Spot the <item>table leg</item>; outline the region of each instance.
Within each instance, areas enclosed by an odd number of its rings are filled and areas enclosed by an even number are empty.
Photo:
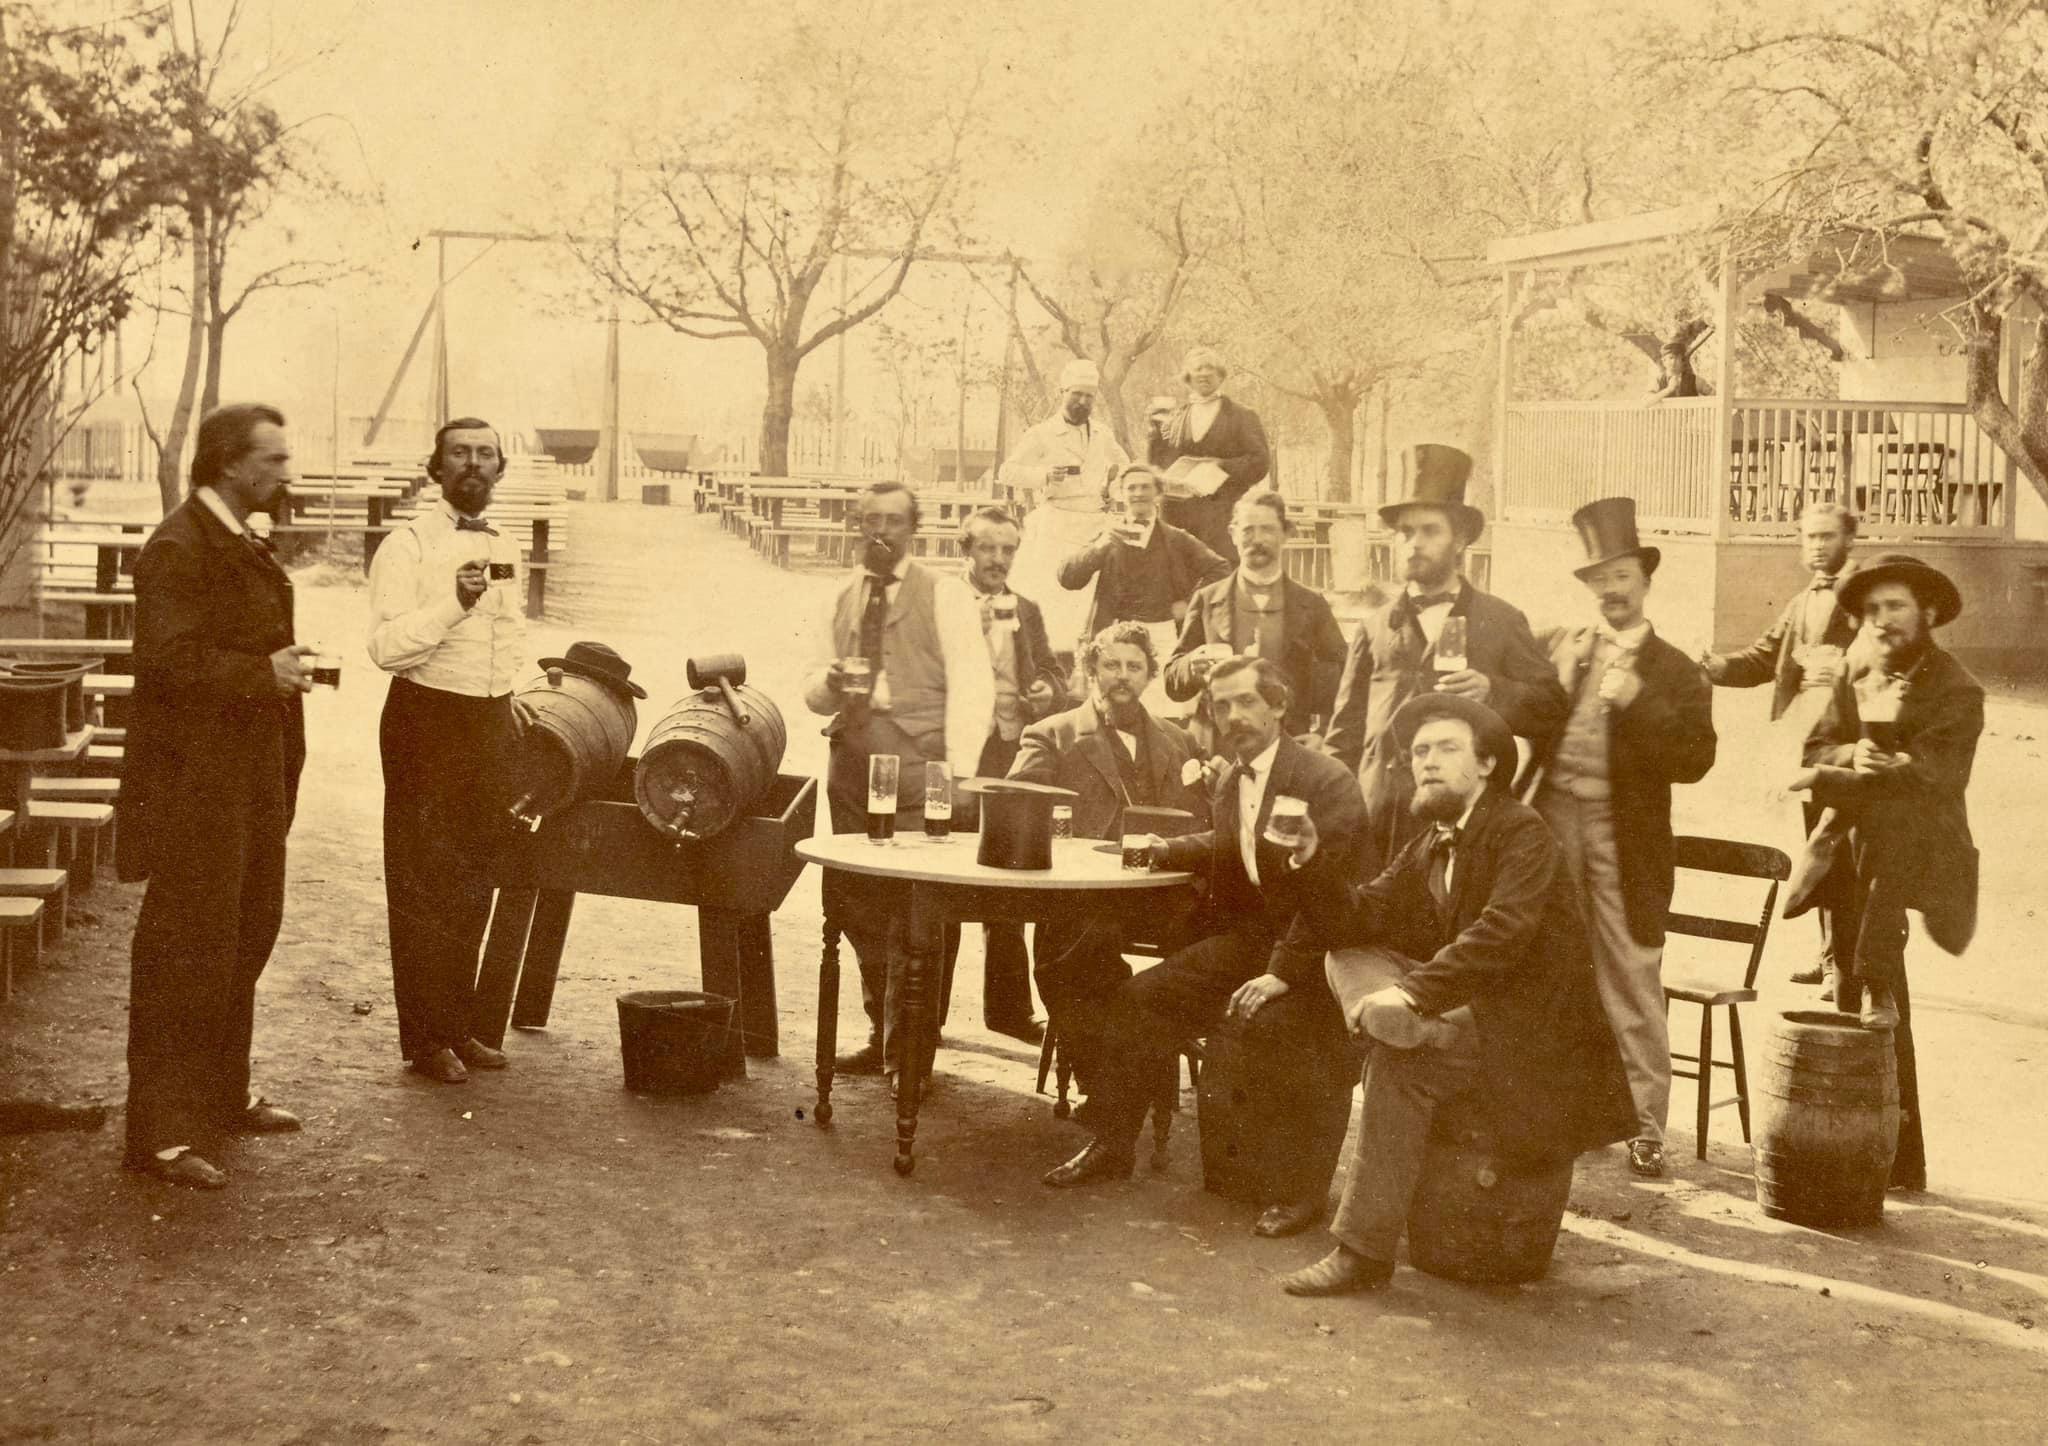
[[[573,891],[543,890],[538,893],[523,966],[511,1018],[512,1026],[520,1028],[545,1027],[548,1021],[561,958],[575,898]]]
[[[937,1001],[933,983],[936,971],[943,967],[943,923],[925,885],[912,883],[909,909],[905,993],[901,1018],[906,1035],[897,1087],[896,1153],[893,1164],[897,1174],[907,1176],[915,1169],[914,1146],[921,1095],[930,1076],[937,1031]]]
[[[817,1096],[813,1119],[820,1128],[829,1125],[834,1113],[830,1098],[834,1076],[840,977],[840,929],[829,915],[823,921],[818,994],[819,1012],[816,1039],[816,1072]]]
[[[535,911],[537,891],[529,888],[503,888],[498,891],[472,1003],[471,1035],[491,1048],[501,1048],[511,1014]]]

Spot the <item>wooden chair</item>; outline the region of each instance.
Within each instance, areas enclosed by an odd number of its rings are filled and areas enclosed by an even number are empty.
[[[1673,910],[1667,913],[1666,933],[1749,946],[1740,987],[1708,977],[1672,975],[1673,950],[1666,944],[1664,993],[1667,1015],[1672,1000],[1698,1005],[1702,1012],[1697,1056],[1673,1051],[1672,1060],[1695,1066],[1690,1071],[1673,1066],[1672,1075],[1697,1082],[1696,1157],[1705,1160],[1711,1109],[1737,1104],[1745,1143],[1750,1140],[1750,1113],[1745,1061],[1738,1005],[1758,998],[1754,987],[1775,909],[1780,883],[1790,877],[1791,862],[1783,852],[1770,846],[1691,836],[1675,838],[1676,870],[1768,881],[1757,922],[1696,915]],[[1714,1009],[1727,1008],[1731,1059],[1715,1060],[1713,1048]],[[1718,1101],[1711,1100],[1713,1068],[1731,1069],[1735,1085],[1735,1096]]]

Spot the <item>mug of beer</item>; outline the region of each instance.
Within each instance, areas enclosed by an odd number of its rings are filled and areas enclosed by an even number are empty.
[[[953,809],[952,780],[949,767],[945,762],[934,761],[926,763],[924,817],[925,834],[928,838],[942,840],[949,837]]]
[[[1071,805],[1059,804],[1054,806],[1052,814],[1051,835],[1054,839],[1073,839],[1073,811]]]
[[[1121,840],[1121,862],[1123,871],[1145,873],[1151,870],[1151,858],[1150,835],[1143,833],[1124,833]]]
[[[991,626],[994,631],[1007,632],[1015,631],[1018,626],[1018,603],[1015,595],[1007,592],[991,597],[989,604]]]
[[[339,654],[328,651],[316,644],[316,650],[309,658],[312,683],[316,686],[324,686],[338,690],[341,681],[342,659]]]
[[[495,583],[512,581],[516,575],[516,568],[513,562],[492,560],[487,563],[487,575],[490,582]]]
[[[854,655],[839,659],[840,675],[840,692],[848,698],[865,697],[872,693],[874,678],[873,661],[865,656]]]
[[[1467,656],[1468,622],[1464,616],[1448,615],[1443,620],[1434,651],[1434,668],[1437,673],[1463,672],[1468,667]]]
[[[1304,800],[1286,795],[1278,795],[1274,799],[1263,836],[1265,841],[1291,852],[1300,844],[1308,806]]]
[[[1896,752],[1898,743],[1896,726],[1900,703],[1899,691],[1888,686],[1857,698],[1860,737],[1870,740],[1879,750],[1888,753]]]

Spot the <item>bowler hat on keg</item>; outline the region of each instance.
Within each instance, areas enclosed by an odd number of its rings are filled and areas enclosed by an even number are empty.
[[[563,672],[592,679],[615,690],[643,700],[648,696],[644,689],[630,681],[631,666],[609,646],[600,642],[579,641],[571,644],[563,657],[539,659],[539,666],[545,670],[559,669]]]
[[[1638,537],[1635,500],[1629,497],[1609,497],[1595,500],[1578,509],[1571,518],[1587,554],[1586,562],[1573,571],[1582,580],[1595,569],[1618,559],[1633,556],[1640,559],[1645,576],[1654,574],[1662,558],[1658,547],[1642,545]]]
[[[1859,566],[1840,582],[1837,592],[1839,607],[1852,617],[1857,616],[1870,589],[1879,583],[1896,582],[1908,585],[1921,606],[1935,609],[1935,626],[1946,625],[1962,612],[1962,600],[1958,589],[1950,578],[1932,565],[1910,555],[1901,553],[1887,553]]]
[[[1476,751],[1493,759],[1496,766],[1487,783],[1503,790],[1508,789],[1516,769],[1519,755],[1512,730],[1494,709],[1473,699],[1442,692],[1429,692],[1416,695],[1397,710],[1389,724],[1397,748],[1406,755],[1418,730],[1429,721],[1448,717],[1466,722],[1473,732]]]
[[[1483,512],[1463,501],[1473,459],[1457,448],[1439,444],[1418,444],[1404,453],[1404,468],[1410,495],[1378,509],[1383,523],[1390,528],[1396,526],[1402,510],[1419,506],[1433,507],[1447,514],[1453,526],[1468,543],[1477,539],[1486,524]]]

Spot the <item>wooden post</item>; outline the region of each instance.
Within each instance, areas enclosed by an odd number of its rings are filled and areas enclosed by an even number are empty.
[[[550,523],[548,519],[536,517],[531,526],[531,544],[527,588],[526,616],[533,619],[541,619],[544,612],[544,600],[549,548]]]
[[[492,1048],[501,1048],[508,1024],[533,921],[537,893],[534,889],[507,887],[498,891],[473,1000],[471,1036]]]
[[[449,399],[448,356],[446,322],[446,237],[437,237],[437,278],[435,316],[435,348],[431,399],[435,414],[435,424],[437,428],[449,420]]]

